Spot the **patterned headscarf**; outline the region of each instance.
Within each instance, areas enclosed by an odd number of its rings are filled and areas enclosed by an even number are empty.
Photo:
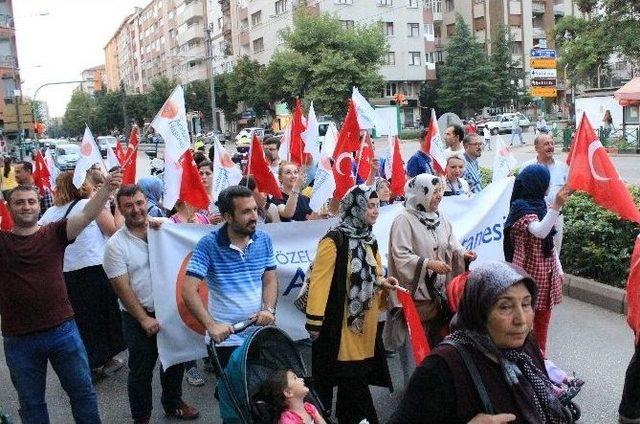
[[[525,417],[525,422],[558,424],[566,422],[559,400],[553,393],[551,382],[545,373],[536,366],[530,356],[521,348],[501,349],[496,346],[487,331],[487,322],[490,311],[501,295],[510,287],[523,282],[531,294],[533,303],[537,294],[534,281],[519,267],[509,263],[500,261],[490,261],[476,267],[470,274],[460,303],[458,313],[454,319],[456,330],[444,340],[453,340],[458,343],[476,349],[490,359],[500,365],[503,375],[513,394],[517,404]]]
[[[350,261],[349,266],[349,289],[347,294],[348,310],[347,324],[354,333],[362,334],[363,330],[364,315],[371,306],[371,301],[377,276],[376,271],[377,262],[367,247],[372,245],[375,241],[371,225],[367,224],[365,217],[369,199],[378,197],[376,191],[365,185],[358,185],[347,192],[341,201],[339,206],[340,218],[340,223],[337,228],[348,238],[348,244]]]
[[[440,224],[440,216],[439,211],[429,212],[429,204],[434,194],[438,191],[443,191],[443,186],[442,181],[439,177],[429,174],[424,173],[416,176],[409,180],[405,186],[405,206],[406,210],[415,216],[430,230],[435,230]]]

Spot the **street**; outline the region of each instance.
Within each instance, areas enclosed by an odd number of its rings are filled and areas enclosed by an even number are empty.
[[[617,407],[621,395],[625,370],[632,353],[633,336],[626,324],[624,316],[565,297],[563,303],[554,310],[549,340],[550,358],[566,371],[573,372],[587,382],[581,392],[575,399],[582,409],[581,423],[604,424],[617,422]],[[130,423],[126,386],[127,371],[125,367],[115,375],[100,382],[96,386],[102,420],[106,423]],[[220,423],[216,402],[213,396],[214,377],[207,373],[207,384],[201,387],[191,387],[185,381],[183,385],[184,399],[200,409],[201,415],[199,422]],[[64,424],[73,422],[68,399],[53,371],[49,368],[47,386],[47,401],[52,424]],[[402,373],[396,356],[389,361],[396,391],[392,394],[385,390],[374,389],[374,399],[382,422],[386,421],[395,408],[402,393]],[[18,422],[16,393],[10,382],[3,351],[0,347],[0,395],[0,406]],[[160,389],[157,372],[154,381],[154,423],[176,422],[164,417],[160,403]]]

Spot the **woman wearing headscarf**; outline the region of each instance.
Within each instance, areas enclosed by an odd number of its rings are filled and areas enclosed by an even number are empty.
[[[516,178],[510,204],[510,211],[504,226],[504,248],[505,260],[522,267],[536,282],[538,295],[535,305],[535,317],[533,331],[544,353],[546,349],[547,333],[553,306],[560,303],[562,299],[563,274],[558,255],[554,247],[553,238],[556,232],[554,225],[560,215],[560,211],[570,194],[568,190],[562,189],[558,192],[551,207],[547,209],[545,198],[550,183],[550,172],[545,166],[534,164],[523,169]]]
[[[456,237],[449,221],[440,215],[438,208],[443,192],[443,185],[440,178],[429,174],[419,174],[405,184],[405,208],[395,217],[390,230],[388,267],[389,275],[398,279],[400,285],[410,291],[432,347],[442,339],[441,329],[448,328],[449,316],[443,313],[441,302],[446,292],[446,284],[454,277],[465,271],[465,260],[472,261],[477,257],[474,252],[465,250]],[[406,334],[404,319],[389,319],[387,331],[396,336]],[[404,343],[403,337],[399,337],[394,345],[386,347],[394,350]],[[415,365],[407,364],[405,369],[411,371]],[[401,310],[393,310],[392,314],[401,314]]]
[[[372,227],[378,217],[379,201],[377,194],[370,186],[358,185],[351,189],[340,202],[340,224],[329,232],[320,242],[310,277],[306,317],[306,327],[313,341],[312,350],[312,372],[315,386],[324,405],[331,408],[334,386],[338,387],[336,415],[341,424],[358,424],[365,418],[372,424],[379,423],[368,385],[374,385],[391,388],[391,382],[383,347],[377,330],[380,313],[386,306],[387,297],[385,289],[392,288],[397,282],[392,278],[388,280],[383,277],[383,267]]]
[[[537,343],[530,333],[533,324],[536,284],[521,268],[504,262],[493,261],[478,266],[470,274],[455,317],[455,331],[433,350],[413,374],[400,404],[389,424],[498,423],[556,424],[568,422],[545,369],[544,361]]]
[[[161,179],[155,176],[147,176],[139,179],[138,183],[144,194],[147,199],[148,207],[148,216],[153,217],[164,217],[165,213],[163,209],[159,204],[163,194],[163,183]]]

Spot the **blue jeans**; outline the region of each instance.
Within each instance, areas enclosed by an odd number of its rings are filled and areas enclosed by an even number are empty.
[[[70,400],[73,416],[76,423],[100,423],[96,394],[92,385],[88,358],[77,327],[74,320],[70,320],[52,329],[34,334],[19,336],[4,336],[4,351],[12,382],[18,394],[20,406],[19,414],[23,423],[36,424],[49,424],[49,419],[45,395],[47,363],[50,362]]]
[[[151,415],[152,407],[152,379],[158,356],[156,336],[148,337],[137,320],[126,311],[122,311],[122,327],[124,339],[129,351],[129,357],[128,361],[129,371],[127,386],[131,413],[134,420],[140,419]],[[161,402],[165,410],[176,410],[182,402],[182,383],[184,372],[183,364],[177,364],[164,370],[160,366],[160,379],[162,390]]]
[[[522,133],[522,129],[520,128],[512,130],[512,131],[510,143],[511,144],[513,145],[513,143],[516,138],[516,136],[519,140],[520,144],[524,144]]]

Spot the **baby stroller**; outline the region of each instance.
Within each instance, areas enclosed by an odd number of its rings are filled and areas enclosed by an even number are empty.
[[[211,361],[217,373],[221,378],[217,386],[220,411],[224,423],[235,424],[275,424],[279,419],[274,410],[259,397],[259,391],[264,381],[270,377],[273,372],[282,369],[290,369],[299,376],[303,377],[310,390],[307,401],[315,405],[329,423],[329,414],[313,391],[309,373],[303,359],[298,351],[295,342],[282,330],[273,326],[261,327],[248,337],[242,345],[234,351],[225,369],[222,368],[213,341],[209,343],[208,350]],[[245,322],[234,325],[234,329],[236,333],[245,329],[251,322]]]

